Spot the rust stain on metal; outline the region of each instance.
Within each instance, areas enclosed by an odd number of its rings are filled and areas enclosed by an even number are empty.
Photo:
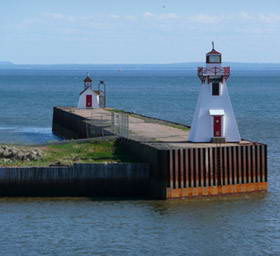
[[[239,193],[258,192],[263,191],[267,191],[268,187],[268,183],[267,182],[263,182],[261,183],[253,183],[243,184],[233,185],[217,186],[209,187],[206,189],[202,187],[191,188],[171,189],[167,189],[167,195],[168,199],[183,198],[188,198],[202,196],[208,196],[229,195]]]
[[[264,145],[251,145],[253,146],[233,147],[205,148],[195,148],[174,150],[170,150],[170,162],[170,174],[173,178],[172,183],[167,190],[168,198],[173,198],[189,197],[238,193],[267,190],[266,176],[266,149]],[[261,176],[261,181],[256,177]]]

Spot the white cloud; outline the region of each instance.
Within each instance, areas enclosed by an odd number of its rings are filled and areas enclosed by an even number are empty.
[[[114,19],[118,19],[122,17],[119,15],[112,15],[110,16]]]
[[[154,17],[155,15],[153,13],[149,12],[145,12],[144,15],[144,17]]]
[[[261,14],[258,16],[261,21],[267,23],[279,23],[280,21],[280,15],[278,15],[272,14],[268,15]]]
[[[43,13],[42,16],[49,19],[54,20],[59,20],[69,22],[75,22],[76,20],[77,19],[71,16],[66,15],[59,13]]]
[[[149,18],[153,18],[157,20],[170,20],[179,18],[181,17],[174,13],[168,13],[154,14],[150,12],[145,12],[143,15],[144,17]]]
[[[257,24],[280,23],[280,15],[272,14],[252,14],[245,11],[241,11],[240,13],[230,14],[211,15],[207,14],[200,14],[188,16],[181,16],[175,13],[163,13],[157,14],[146,11],[143,15],[146,18],[157,20],[158,22],[163,21],[170,20],[176,20],[181,23],[204,24],[215,24],[226,23],[234,25],[239,24],[243,22],[251,22]]]
[[[165,14],[161,14],[159,17],[160,19],[165,20],[165,19],[170,20],[177,19],[181,17],[174,13],[167,13]]]
[[[21,24],[18,24],[18,29],[23,29],[29,32],[33,31],[37,32],[42,30],[46,31],[50,34],[58,33],[71,35],[72,34],[83,34],[86,30],[88,34],[92,34],[99,30],[120,34],[137,34],[137,31],[152,31],[161,33],[166,32],[170,34],[184,33],[188,32],[195,33],[216,34],[225,35],[230,33],[234,34],[268,34],[280,32],[280,15],[272,14],[249,13],[245,11],[234,13],[213,15],[202,13],[194,15],[179,15],[176,13],[154,13],[148,11],[135,15],[126,15],[112,14],[89,16],[72,16],[61,13],[43,13],[37,17],[32,17],[29,19],[23,20]]]
[[[191,21],[195,23],[210,24],[219,23],[223,21],[224,20],[224,16],[223,15],[219,16],[213,16],[201,14],[193,16],[192,16],[188,19]]]
[[[241,11],[240,14],[239,13],[241,19],[246,20],[252,20],[253,18],[253,16],[248,13],[244,11]]]
[[[159,21],[164,20],[174,20],[174,19],[183,21],[183,22],[202,23],[206,24],[207,23],[217,23],[223,20],[224,18],[224,16],[213,16],[209,15],[201,14],[190,16],[180,16],[175,13],[168,13],[154,14],[150,12],[146,12],[142,15],[145,17],[152,18]]]
[[[280,23],[280,15],[276,14],[251,14],[247,12],[243,11],[238,15],[240,17],[237,17],[244,21],[249,21],[261,24],[272,23]]]

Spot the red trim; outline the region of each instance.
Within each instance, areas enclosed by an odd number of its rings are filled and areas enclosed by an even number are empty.
[[[92,95],[86,95],[86,107],[92,107]]]
[[[85,84],[87,82],[92,82],[92,80],[88,75],[84,80]]]
[[[211,51],[206,54],[209,55],[220,55],[222,54],[214,49],[211,50]]]
[[[217,115],[215,116],[213,116],[213,125],[214,137],[222,137],[222,116],[218,115],[220,116]]]

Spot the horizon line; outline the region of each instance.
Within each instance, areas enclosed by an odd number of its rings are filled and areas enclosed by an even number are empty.
[[[206,63],[203,61],[199,61],[181,62],[161,63],[16,63],[9,61],[0,61],[0,66],[5,65],[13,65],[17,66],[24,65],[68,65],[176,65],[181,64],[181,65],[185,64],[189,64]],[[275,65],[280,64],[280,62],[244,62],[230,61],[226,61],[222,63],[241,64],[270,64]]]

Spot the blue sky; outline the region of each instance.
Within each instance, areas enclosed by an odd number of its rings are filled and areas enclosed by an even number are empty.
[[[274,0],[261,1],[257,0],[236,0],[232,1],[208,0],[194,1],[190,0],[51,0],[11,0],[1,2],[0,17],[0,30],[1,34],[0,47],[0,61],[10,61],[20,64],[38,64],[91,63],[95,64],[130,63],[166,63],[199,61],[204,60],[204,55],[211,47],[211,40],[215,41],[216,49],[223,52],[224,60],[239,62],[280,62],[280,0]]]

